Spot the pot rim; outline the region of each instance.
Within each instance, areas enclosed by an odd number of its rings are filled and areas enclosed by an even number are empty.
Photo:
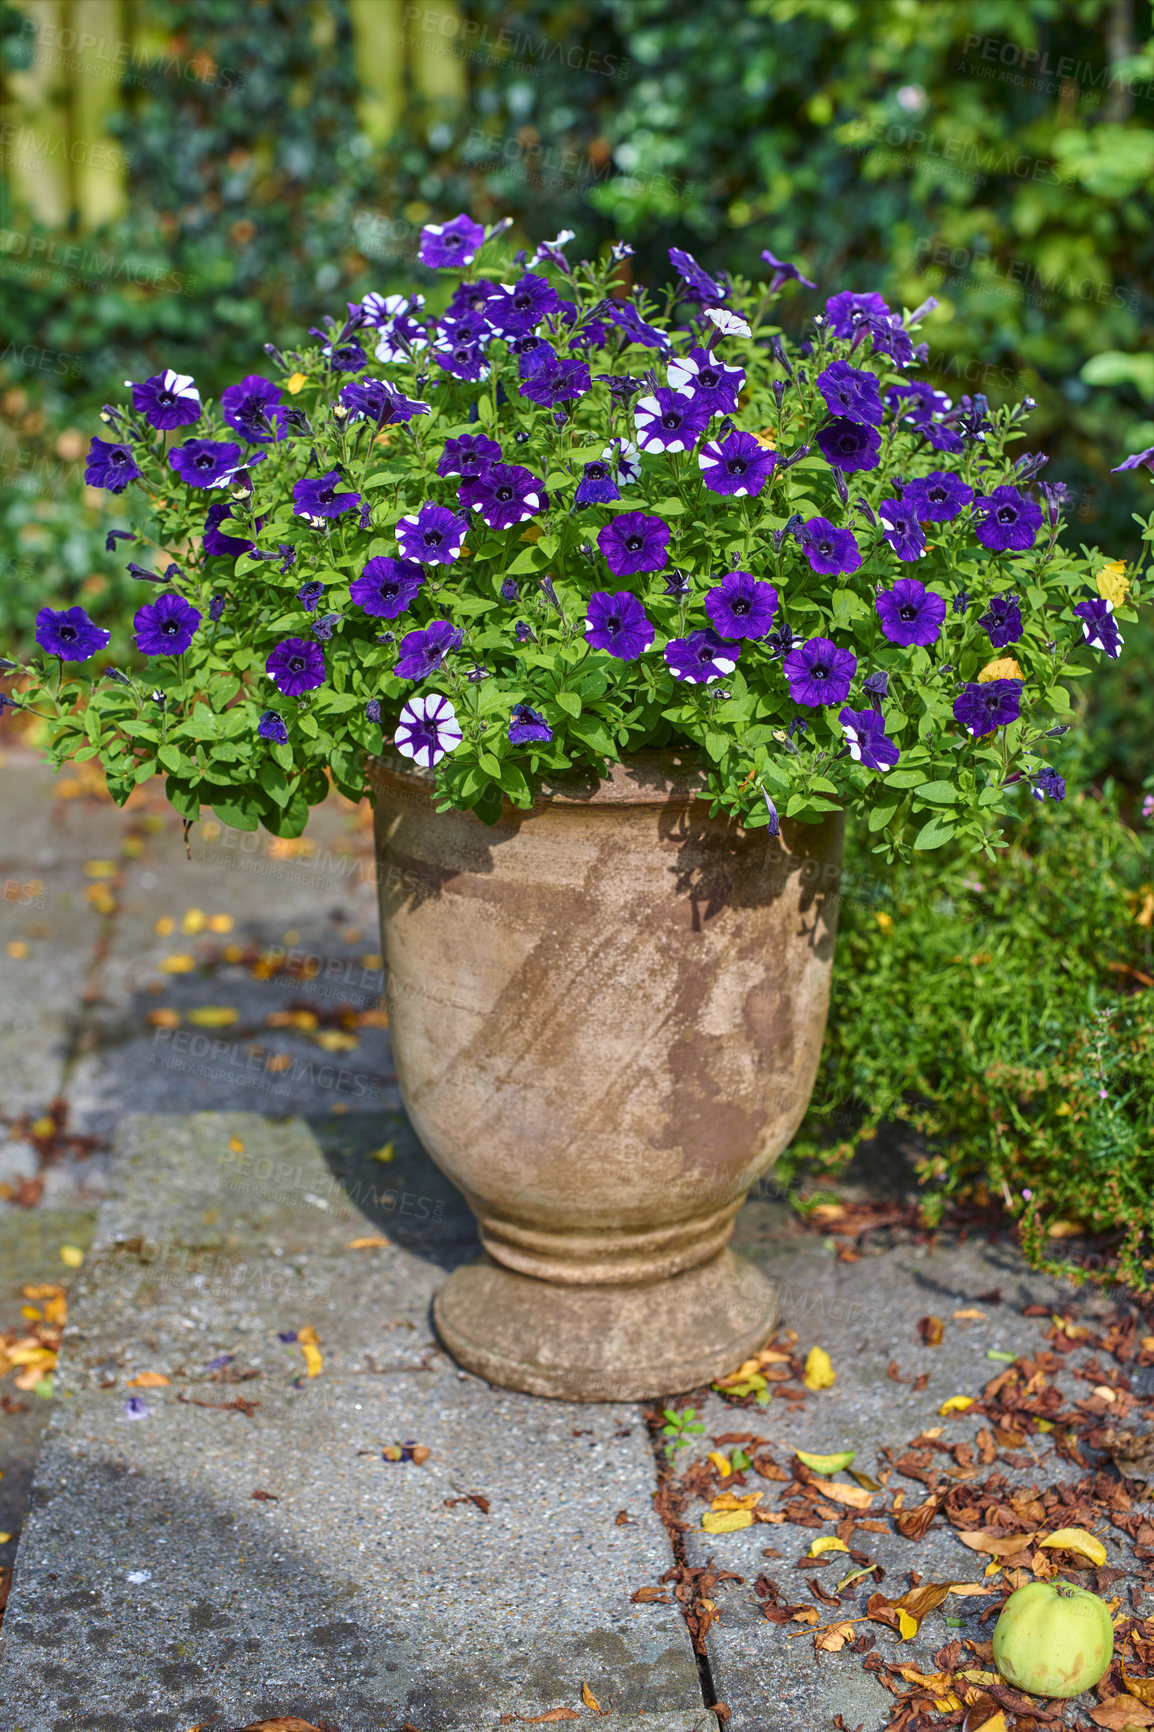
[[[584,775],[561,776],[544,781],[531,809],[515,807],[506,799],[502,802],[508,810],[522,817],[548,806],[565,805],[665,806],[688,807],[707,793],[707,778],[694,751],[687,749],[634,753],[612,763],[607,778]],[[366,759],[369,780],[377,787],[392,779],[432,794],[436,780],[434,772],[417,766],[398,752],[387,751]]]

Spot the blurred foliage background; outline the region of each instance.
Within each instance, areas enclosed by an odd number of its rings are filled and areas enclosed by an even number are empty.
[[[762,248],[800,264],[819,291],[787,290],[782,317],[795,332],[836,289],[878,289],[896,306],[937,296],[928,373],[948,394],[1037,399],[1029,441],[1074,495],[1066,536],[1130,560],[1138,548],[1132,512],[1149,509],[1149,473],[1110,474],[1123,455],[1154,445],[1154,356],[1151,331],[1154,44],[1145,0],[307,0],[0,0],[0,66],[4,87],[0,243],[4,312],[0,382],[0,646],[27,644],[37,607],[80,600],[105,625],[139,605],[139,589],[103,543],[125,506],[82,485],[83,458],[101,404],[165,365],[193,375],[206,396],[263,365],[266,340],[287,347],[350,299],[429,283],[415,256],[421,223],[467,210],[484,221],[510,215],[518,245],[575,229],[577,257],[629,238],[637,281],[664,282],[670,244],[690,249],[706,268],[758,276]],[[1154,632],[1132,629],[1121,663],[1079,685],[1080,725],[1055,753],[1072,798],[1040,813],[1027,798],[1016,839],[993,867],[935,855],[881,879],[853,837],[823,1088],[784,1171],[801,1184],[887,1116],[916,1128],[927,1150],[922,1175],[939,1199],[1035,1190],[1035,1207],[1132,1224],[1118,1257],[1136,1277],[1154,1189],[1151,1069],[1154,869],[1139,791],[1152,786]]]

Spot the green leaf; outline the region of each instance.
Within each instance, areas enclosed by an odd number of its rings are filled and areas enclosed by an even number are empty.
[[[283,807],[288,804],[292,792],[288,780],[283,771],[278,765],[269,759],[261,764],[259,772],[259,781],[264,790],[277,805]]]
[[[924,851],[932,850],[942,846],[952,838],[955,832],[955,825],[934,815],[919,832],[913,844],[915,850]]]
[[[959,798],[958,791],[952,783],[942,780],[924,782],[917,786],[914,791],[916,798],[938,804],[956,804]]]
[[[211,808],[216,817],[231,828],[246,831],[254,831],[258,825],[261,808],[253,794],[239,788],[221,792],[212,789]]]
[[[481,750],[478,756],[478,763],[488,776],[500,780],[502,769],[500,761],[494,754],[486,750]]]
[[[554,694],[554,700],[559,707],[573,718],[579,717],[582,710],[582,703],[581,698],[577,692],[570,690],[563,690]]]
[[[893,817],[900,805],[901,801],[892,801],[874,807],[869,814],[868,827],[871,832],[875,832],[885,827]]]
[[[886,786],[904,789],[913,788],[923,781],[923,772],[915,769],[896,769],[886,774]]]
[[[517,575],[536,572],[545,569],[549,563],[549,557],[536,544],[522,551],[513,562],[505,568],[508,575]]]

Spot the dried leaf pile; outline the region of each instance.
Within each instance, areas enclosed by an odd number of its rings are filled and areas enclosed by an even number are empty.
[[[1142,1616],[1145,1591],[1154,1585],[1154,1432],[1135,1423],[1154,1421],[1154,1399],[1143,1400],[1132,1387],[1133,1372],[1154,1366],[1154,1334],[1148,1321],[1120,1306],[1093,1328],[1029,1305],[1023,1313],[1047,1319],[1039,1348],[1022,1356],[1005,1355],[979,1394],[955,1397],[941,1405],[940,1417],[978,1424],[971,1438],[947,1442],[944,1424],[930,1425],[899,1450],[881,1448],[873,1474],[863,1472],[853,1451],[823,1457],[801,1452],[778,1460],[770,1440],[749,1429],[715,1436],[712,1450],[679,1473],[665,1472],[656,1500],[679,1560],[657,1586],[638,1589],[634,1602],[676,1599],[699,1652],[710,1626],[723,1615],[712,1595],[719,1582],[745,1580],[712,1561],[705,1567],[688,1564],[684,1537],[692,1525],[716,1536],[762,1524],[783,1544],[797,1527],[813,1530],[813,1539],[785,1577],[783,1553],[771,1544],[763,1555],[782,1560],[774,1575],[761,1572],[751,1586],[762,1615],[785,1638],[811,1636],[818,1665],[826,1653],[851,1652],[892,1696],[890,1732],[1030,1732],[1053,1727],[1154,1728],[1154,1618]],[[952,1639],[937,1650],[931,1671],[885,1656],[877,1639],[908,1641],[949,1596],[982,1600],[979,1624],[990,1628],[1008,1593],[1029,1580],[1071,1579],[1104,1597],[1115,1615],[1115,1659],[1095,1693],[1070,1707],[1025,1696],[993,1671],[990,1640]],[[778,1398],[798,1405],[837,1375],[827,1356],[802,1355],[790,1331],[713,1387],[730,1404],[761,1420]],[[871,1550],[871,1535],[897,1533],[916,1546],[935,1524],[948,1527],[974,1555],[974,1567],[951,1582],[926,1581],[915,1567],[896,1594]],[[927,1317],[918,1328],[927,1346],[941,1342],[947,1323]],[[1103,1534],[1125,1548],[1129,1569],[1111,1564]],[[709,1505],[694,1522],[687,1515],[693,1501]],[[953,1314],[964,1323],[983,1314],[972,1309]],[[1063,1463],[1060,1473],[1046,1474],[1046,1462]]]

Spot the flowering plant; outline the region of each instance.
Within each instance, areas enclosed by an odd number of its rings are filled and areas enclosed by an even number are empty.
[[[436,777],[439,799],[495,822],[503,797],[527,809],[543,776],[604,773],[608,761],[645,749],[696,747],[713,804],[754,827],[859,807],[889,858],[959,838],[987,848],[1022,782],[1039,798],[1063,796],[1064,781],[1040,750],[1072,711],[1067,683],[1117,653],[1140,586],[1101,554],[1060,547],[1063,488],[1035,483],[1044,458],[1009,456],[1030,404],[992,410],[981,396],[952,402],[916,376],[927,349],[912,335],[935,302],[899,316],[877,294],[835,293],[794,346],[771,321],[776,297],[800,272],[766,252],[767,283],[709,277],[686,252],[669,249],[677,280],[660,301],[616,289],[625,243],[598,264],[566,260],[567,233],[509,262],[499,237],[464,216],[423,230],[421,263],[448,278],[433,317],[421,295],[370,295],[289,356],[266,344],[273,379],[250,374],[205,406],[192,379],[167,372],[131,385],[132,406],[102,411],[112,437],[93,439],[86,480],[139,501],[133,529],[110,532],[151,551],[128,570],[150,589],[133,622],[143,674],[109,666],[77,677],[109,641],[79,607],[42,610],[19,701],[56,717],[55,759],[99,756],[116,800],[156,772],[188,821],[206,805],[228,824],[296,835],[332,783],[354,800],[365,793],[365,757],[391,745]]]

